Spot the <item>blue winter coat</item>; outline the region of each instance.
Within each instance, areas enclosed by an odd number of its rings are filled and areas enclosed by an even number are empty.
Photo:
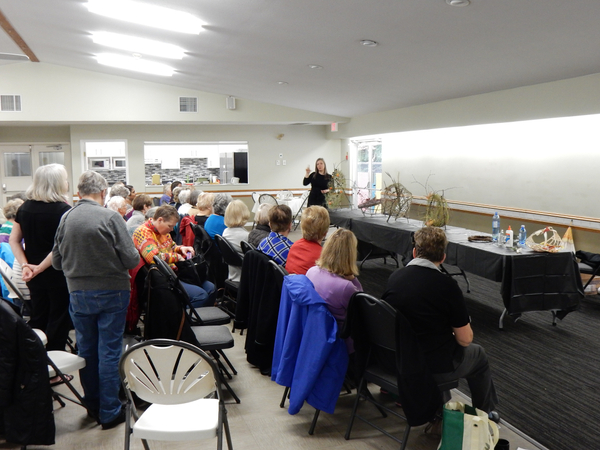
[[[304,275],[291,275],[285,277],[281,296],[272,368],[272,380],[283,386],[291,387],[288,413],[297,414],[305,401],[315,408],[329,413],[333,413],[344,379],[348,363],[348,355],[344,341],[337,336],[337,323],[327,308],[326,302],[317,294],[311,281]]]

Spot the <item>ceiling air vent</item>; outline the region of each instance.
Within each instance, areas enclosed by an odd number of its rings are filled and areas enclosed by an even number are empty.
[[[198,112],[198,98],[194,97],[179,97],[180,112]]]
[[[0,95],[0,112],[21,112],[21,95]]]

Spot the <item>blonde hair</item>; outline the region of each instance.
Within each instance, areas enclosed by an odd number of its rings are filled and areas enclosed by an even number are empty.
[[[26,191],[26,195],[28,199],[45,202],[45,203],[62,202],[67,202],[68,180],[68,175],[65,167],[60,164],[47,164],[49,165],[40,166],[36,171],[33,177],[33,182]]]
[[[14,199],[7,202],[3,209],[4,215],[7,220],[11,220],[15,218],[18,210],[20,206],[24,203],[22,199],[18,198]]]
[[[269,223],[269,213],[270,209],[275,205],[264,203],[259,206],[259,207],[255,214],[255,221],[257,224],[264,225],[268,225]]]
[[[240,200],[232,200],[227,207],[225,212],[224,219],[225,224],[228,228],[243,227],[246,223],[250,216],[250,212],[247,206]]]
[[[357,258],[357,240],[354,234],[348,230],[341,228],[333,233],[326,241],[323,247],[320,258],[316,261],[316,265],[334,274],[344,277],[352,275],[357,276],[359,274],[356,262]]]
[[[212,207],[214,200],[214,194],[212,193],[206,192],[202,192],[198,197],[196,205],[199,210],[202,211],[208,210],[212,212]]]
[[[301,217],[301,224],[300,222],[303,237],[305,240],[318,242],[326,235],[330,225],[330,218],[327,209],[321,206],[311,206],[303,210]]]

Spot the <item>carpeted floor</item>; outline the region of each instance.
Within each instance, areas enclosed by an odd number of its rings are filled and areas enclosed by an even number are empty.
[[[503,308],[498,284],[470,274],[471,293],[466,294],[466,284],[460,278],[456,278],[463,290],[472,319],[475,341],[486,349],[489,357],[500,402],[498,409],[503,418],[531,437],[552,450],[600,449],[600,306],[600,296],[586,296],[581,305],[580,310],[570,314],[554,328],[551,324],[552,320],[550,312],[537,312],[524,314],[516,323],[510,317],[504,320],[504,331],[498,330],[498,321]],[[365,263],[359,277],[365,291],[378,297],[385,291],[386,281],[395,268],[392,264],[384,265],[381,260],[373,260]],[[468,386],[461,381],[460,390],[468,394]]]

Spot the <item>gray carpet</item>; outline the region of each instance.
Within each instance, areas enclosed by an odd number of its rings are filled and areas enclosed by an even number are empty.
[[[456,279],[463,290],[472,319],[475,341],[487,350],[500,402],[498,409],[503,418],[531,437],[552,450],[600,449],[600,296],[586,296],[581,305],[580,310],[570,314],[554,328],[551,324],[552,318],[549,312],[525,313],[517,323],[510,318],[505,319],[503,332],[498,330],[498,320],[503,309],[499,289],[500,285],[482,278],[470,275],[471,293],[466,295],[466,284],[460,279]],[[383,264],[381,259],[365,262],[359,278],[365,291],[378,297],[384,292],[387,279],[395,267]],[[468,394],[467,384],[461,381],[460,390]]]

